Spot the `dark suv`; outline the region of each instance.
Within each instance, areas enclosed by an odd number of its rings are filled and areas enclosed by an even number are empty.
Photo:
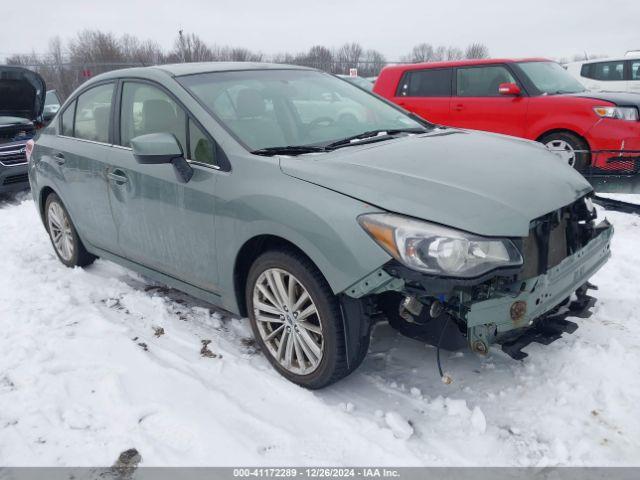
[[[42,116],[45,102],[46,88],[44,80],[36,73],[20,67],[6,66],[0,66],[0,193],[11,192],[25,189],[29,187],[27,171],[26,142],[34,137],[36,129],[43,121]]]

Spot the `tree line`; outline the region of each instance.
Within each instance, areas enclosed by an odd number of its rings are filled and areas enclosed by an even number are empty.
[[[6,59],[6,64],[26,66],[35,70],[43,76],[49,89],[56,89],[64,99],[82,83],[91,77],[111,70],[133,66],[144,66],[173,63],[217,61],[241,61],[285,63],[312,67],[336,74],[348,74],[351,68],[356,68],[360,76],[367,77],[376,76],[386,64],[403,62],[412,63],[489,57],[488,47],[481,43],[473,43],[464,50],[454,46],[438,46],[427,43],[417,45],[406,55],[395,61],[390,61],[378,50],[365,48],[357,42],[350,42],[336,48],[319,45],[312,46],[308,51],[294,53],[286,52],[269,55],[241,47],[213,45],[204,41],[196,34],[179,31],[171,49],[165,50],[155,40],[143,40],[131,35],[116,36],[112,33],[95,30],[84,30],[65,43],[58,37],[51,38],[47,51],[43,54],[15,54]]]

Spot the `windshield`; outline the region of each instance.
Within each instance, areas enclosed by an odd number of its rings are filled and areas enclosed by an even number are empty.
[[[522,62],[517,64],[538,90],[543,94],[548,94],[577,93],[585,91],[585,87],[562,67],[558,63],[552,62]]]
[[[232,132],[252,151],[276,147],[309,145],[324,146],[345,138],[373,131],[419,129],[425,127],[407,115],[370,94],[350,84],[325,73],[314,71],[284,70],[258,70],[206,73],[178,78],[179,82],[198,99]]]
[[[45,99],[45,106],[52,106],[50,105],[60,106],[60,101],[55,91],[51,90],[47,91]]]

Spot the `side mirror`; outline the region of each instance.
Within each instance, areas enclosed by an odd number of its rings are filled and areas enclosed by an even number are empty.
[[[43,111],[43,122],[46,124],[50,123],[50,122],[55,116],[56,112],[49,111],[45,111],[44,113]]]
[[[501,83],[498,88],[498,94],[506,96],[517,96],[521,95],[521,90],[516,83]]]
[[[193,177],[193,169],[185,159],[182,149],[178,141],[173,134],[167,133],[153,133],[136,137],[131,140],[131,145],[135,159],[141,164],[153,165],[156,164],[172,164],[175,168],[181,180],[187,182]]]

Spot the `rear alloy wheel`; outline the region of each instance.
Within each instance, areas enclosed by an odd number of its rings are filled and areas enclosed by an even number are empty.
[[[570,166],[579,171],[584,171],[590,163],[589,145],[583,140],[577,136],[568,132],[557,132],[545,136],[541,141],[546,147],[557,155]]]
[[[330,384],[345,376],[358,366],[356,361],[349,369],[347,365],[343,321],[338,301],[320,272],[309,260],[298,252],[287,250],[274,250],[262,254],[253,264],[249,272],[246,287],[246,303],[253,332],[257,342],[264,354],[277,371],[290,381],[307,388],[320,388]]]
[[[65,207],[60,199],[56,194],[52,193],[47,198],[45,206],[45,221],[50,238],[55,251],[58,257],[62,263],[69,267],[73,267],[78,266],[82,267],[90,264],[94,261],[96,257],[88,253],[84,247],[78,236],[75,228]]]

